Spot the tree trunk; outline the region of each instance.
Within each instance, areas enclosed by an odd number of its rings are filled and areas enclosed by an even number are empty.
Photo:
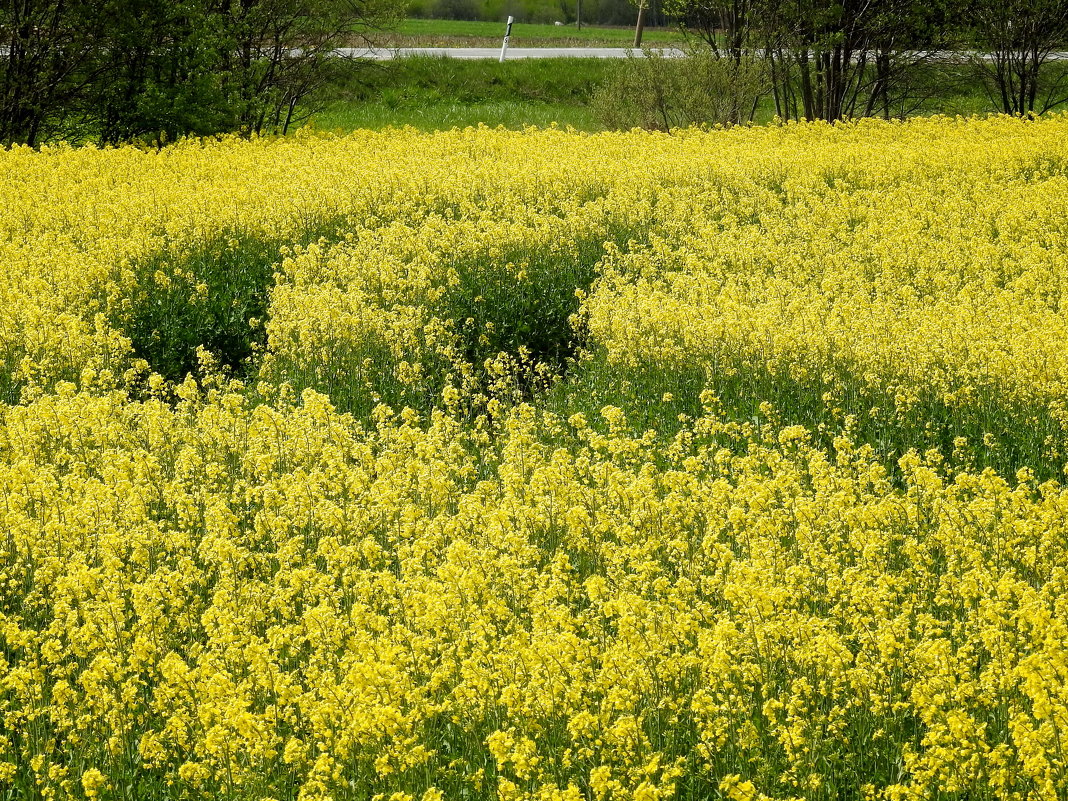
[[[637,21],[635,30],[635,34],[633,46],[635,48],[640,48],[643,34],[647,4],[646,0],[642,0],[639,5]]]

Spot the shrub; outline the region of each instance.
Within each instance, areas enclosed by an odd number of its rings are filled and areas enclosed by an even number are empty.
[[[478,4],[473,0],[435,0],[433,7],[433,17],[457,20],[479,20],[480,12]]]
[[[620,62],[594,96],[592,106],[600,121],[608,128],[617,129],[643,128],[649,130],[663,130],[701,124],[735,124],[751,121],[759,100],[767,91],[767,76],[763,63],[753,57],[739,60],[718,57],[709,50],[696,50],[680,58],[666,56],[654,50],[646,50],[642,56],[634,55]]]

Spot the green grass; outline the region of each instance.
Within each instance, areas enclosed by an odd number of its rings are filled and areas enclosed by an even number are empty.
[[[316,129],[337,131],[410,125],[427,131],[482,124],[518,128],[530,125],[545,126],[555,123],[581,130],[597,130],[601,128],[590,108],[589,99],[612,65],[604,59],[561,59],[498,61],[470,61],[429,56],[417,56],[387,62],[347,64],[329,91],[332,101],[310,121]]]
[[[556,124],[586,131],[604,130],[590,106],[591,97],[619,62],[611,59],[581,58],[511,60],[502,64],[494,60],[464,60],[433,56],[414,56],[387,62],[347,62],[340,65],[334,81],[325,91],[326,104],[309,122],[316,129],[345,132],[357,129],[411,126],[428,131],[482,124],[512,128]],[[967,67],[930,63],[914,76],[913,100],[900,109],[908,115],[967,115],[992,113],[996,109],[978,79]],[[477,30],[493,27],[496,23],[431,20],[406,20],[401,30],[417,31],[437,28],[444,31]],[[777,113],[770,95],[758,105],[754,123],[767,125]],[[522,26],[537,31],[550,31],[554,26],[532,25]],[[1068,70],[1068,65],[1057,65],[1056,70]]]
[[[362,104],[336,103],[316,116],[311,124],[318,130],[345,132],[361,129],[378,129],[411,126],[425,131],[446,130],[454,128],[475,127],[482,124],[492,127],[502,126],[517,130],[529,126],[548,127],[553,124],[585,131],[599,130],[600,126],[593,114],[586,108],[552,103],[533,103],[525,101],[491,101],[475,103],[455,103],[441,102],[401,109],[379,101],[370,101]]]

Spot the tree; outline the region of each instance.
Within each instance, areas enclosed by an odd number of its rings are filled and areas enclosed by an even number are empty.
[[[835,120],[877,114],[888,117],[913,112],[929,89],[916,80],[933,59],[933,53],[956,43],[961,0],[672,0],[669,10],[687,30],[717,54],[740,61],[757,55],[766,61],[779,117]]]
[[[173,139],[184,134],[203,135],[236,128],[239,123],[224,89],[220,60],[229,43],[215,22],[216,10],[202,0],[112,0],[103,8],[114,15],[98,48],[106,60],[100,80],[94,81],[84,105],[84,115],[94,120],[97,138],[103,143],[112,144],[137,138]]]
[[[1063,71],[1056,77],[1047,77],[1049,58],[1058,49],[1068,46],[1068,3],[1063,0],[977,0],[972,7],[974,59],[994,104],[1003,113],[1019,115],[1046,111],[1068,100],[1068,74]]]
[[[910,78],[952,40],[950,0],[929,3],[922,0],[764,0],[759,34],[770,65],[777,111],[781,117],[835,120],[881,112],[889,117],[892,108],[904,106],[911,88]]]
[[[74,121],[63,111],[74,106],[96,75],[97,50],[102,21],[91,0],[0,0],[0,144],[20,142],[32,145],[67,131]]]
[[[49,0],[0,0],[0,143],[38,143],[57,136],[89,136],[109,144],[142,137],[159,141],[189,134],[286,132],[300,116],[300,109],[330,74],[336,48],[363,38],[370,29],[384,25],[399,12],[399,0]]]
[[[726,55],[738,63],[746,53],[751,53],[753,46],[753,31],[760,11],[759,0],[667,0],[664,9],[666,13],[676,18],[684,30],[692,33],[717,55]]]
[[[391,22],[400,10],[395,0],[227,0],[224,23],[231,36],[222,71],[230,82],[227,87],[240,111],[240,124],[243,130],[257,132],[286,132],[295,120],[298,104],[321,86],[335,57],[334,51]]]

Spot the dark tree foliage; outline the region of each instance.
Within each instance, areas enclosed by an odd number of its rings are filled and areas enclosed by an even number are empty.
[[[105,144],[136,139],[165,140],[188,134],[285,132],[296,120],[302,103],[314,93],[327,75],[336,48],[353,43],[369,30],[387,23],[399,11],[398,0],[0,0],[0,143],[36,144],[55,138],[90,138]]]
[[[913,79],[922,62],[946,57],[945,49],[956,46],[961,39],[958,0],[705,0],[672,0],[669,10],[690,31],[720,55],[739,61],[745,56],[755,54],[765,59],[772,82],[777,114],[784,118],[833,120],[865,115],[899,116],[912,111],[919,99]]]
[[[923,62],[944,56],[943,50],[954,45],[957,36],[950,19],[948,5],[914,0],[766,0],[769,7],[761,33],[773,77],[777,110],[782,117],[833,120],[876,114],[887,116],[908,114],[910,101],[914,99],[911,77]]]
[[[752,49],[755,29],[759,19],[760,10],[760,0],[668,0],[664,8],[676,18],[683,29],[693,34],[718,56],[728,56],[737,62],[741,61],[743,55]]]
[[[971,6],[969,15],[974,52],[974,61],[985,80],[988,92],[998,110],[1008,114],[1021,115],[1035,112],[1041,113],[1068,101],[1068,72],[1060,71],[1054,76],[1048,75],[1051,57],[1056,51],[1068,48],[1068,0],[977,0]]]
[[[33,145],[66,132],[71,120],[65,110],[70,109],[80,100],[88,86],[99,77],[99,55],[97,51],[103,17],[97,13],[92,0],[0,0],[0,143],[22,142]]]
[[[237,128],[231,97],[224,90],[224,78],[217,65],[227,43],[213,23],[215,15],[201,0],[111,0],[108,10],[115,15],[98,46],[107,61],[101,72],[107,79],[94,82],[86,96],[82,111],[96,125],[98,138],[105,143],[115,143],[145,136],[172,138],[184,134],[205,134]]]

